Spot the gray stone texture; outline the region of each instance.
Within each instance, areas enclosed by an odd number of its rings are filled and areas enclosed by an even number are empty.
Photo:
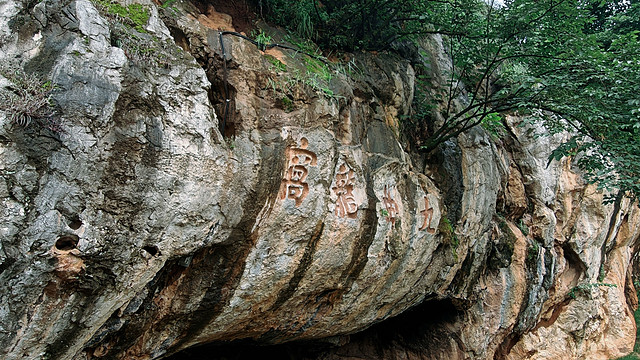
[[[52,80],[63,133],[10,123],[8,114],[0,111],[0,357],[4,359],[156,359],[197,344],[250,338],[269,345],[296,340],[315,340],[355,333],[433,298],[453,303],[460,315],[439,324],[439,332],[455,340],[417,349],[390,346],[387,359],[402,352],[419,359],[613,358],[631,350],[636,329],[625,295],[633,247],[639,236],[638,207],[624,199],[617,214],[594,186],[585,184],[569,159],[546,166],[548,152],[563,139],[556,137],[533,138],[519,117],[507,117],[509,139],[494,141],[480,128],[472,129],[444,147],[444,166],[425,162],[425,156],[409,150],[399,131],[402,116],[410,114],[415,75],[411,61],[389,54],[359,54],[359,74],[336,73],[329,85],[335,96],[276,72],[259,49],[241,38],[224,35],[225,66],[218,32],[187,2],[168,17],[151,2],[142,2],[151,14],[141,46],[154,51],[152,58],[143,58],[115,41],[116,22],[88,0],[28,2],[0,0],[0,61],[15,61],[22,67]],[[431,55],[426,61],[438,80],[449,65],[438,37],[421,44]],[[290,70],[304,66],[301,54],[279,53]],[[587,286],[573,299],[569,295],[577,285],[597,283],[617,286]],[[453,224],[455,237],[442,225],[446,216]],[[225,80],[230,102],[225,115]],[[282,96],[289,96],[291,108],[282,106]],[[354,342],[341,345],[342,350],[360,346]]]

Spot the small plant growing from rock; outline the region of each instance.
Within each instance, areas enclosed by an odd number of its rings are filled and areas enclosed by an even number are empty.
[[[279,72],[286,72],[287,68],[286,64],[285,64],[275,57],[271,55],[267,54],[263,57],[272,65],[272,69],[273,69]]]
[[[590,289],[598,287],[617,287],[617,285],[615,284],[598,282],[596,283],[589,283],[581,284],[572,288],[569,293],[569,295],[572,299],[576,299],[577,295],[577,293],[584,293],[586,294]]]
[[[9,85],[0,88],[0,109],[6,112],[11,123],[25,127],[35,124],[38,124],[56,133],[62,132],[60,125],[56,115],[56,110],[51,98],[51,94],[54,89],[54,86],[51,81],[45,81],[35,74],[26,72],[13,63],[0,66],[0,75],[9,81]]]
[[[172,59],[180,56],[180,50],[173,43],[168,40],[162,40],[153,34],[147,31],[145,27],[149,21],[151,14],[149,7],[145,5],[135,3],[124,6],[113,0],[91,0],[96,7],[104,17],[108,19],[111,32],[111,44],[122,49],[129,60],[134,64],[140,66],[161,66],[167,68]],[[173,1],[164,3],[169,6]]]
[[[438,226],[438,230],[444,239],[443,243],[451,247],[452,254],[457,262],[458,257],[457,254],[457,249],[460,243],[455,233],[455,229],[452,223],[447,217],[443,215]]]
[[[529,227],[525,224],[523,219],[521,218],[516,224],[524,236],[528,236],[530,232],[530,231]]]
[[[259,49],[262,51],[266,50],[267,46],[268,45],[272,44],[273,40],[272,37],[261,30],[257,31],[253,31],[251,35],[254,37]]]
[[[286,112],[290,112],[294,110],[294,105],[292,100],[287,96],[282,96],[282,97],[280,100],[285,111]]]

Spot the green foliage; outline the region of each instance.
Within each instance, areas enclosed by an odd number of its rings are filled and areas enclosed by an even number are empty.
[[[458,238],[455,233],[455,229],[452,223],[447,217],[443,215],[440,220],[438,227],[438,230],[441,235],[443,239],[443,243],[451,247],[452,254],[457,261],[457,249],[460,243]]]
[[[634,317],[635,323],[637,327],[636,338],[635,344],[633,349],[636,354],[636,357],[640,352],[640,326],[637,325],[640,324],[640,308],[639,308],[634,311]]]
[[[225,141],[229,149],[233,151],[236,147],[235,137],[229,137],[225,139]]]
[[[552,86],[548,86],[542,95],[551,99],[571,98],[571,102],[548,101],[542,108],[559,116],[548,117],[544,123],[549,131],[570,130],[575,135],[551,154],[550,161],[578,154],[578,165],[584,170],[586,179],[592,183],[597,183],[599,188],[613,191],[617,190],[636,198],[640,195],[640,159],[637,155],[640,151],[640,78],[634,75],[640,72],[640,45],[636,32],[620,35],[613,35],[605,46],[599,42],[603,38],[593,37],[590,49],[582,51],[566,64],[571,68],[548,77]],[[614,192],[607,200],[611,203],[616,196]]]
[[[92,0],[102,14],[110,20],[111,39],[112,45],[121,48],[129,60],[138,65],[152,66],[153,65],[166,67],[171,59],[179,55],[181,51],[173,42],[161,40],[148,32],[144,29],[150,17],[150,10],[146,6],[134,3],[124,6],[112,0]],[[164,10],[173,4],[174,0],[169,0],[162,5]]]
[[[270,64],[272,69],[278,73],[267,80],[270,88],[275,92],[281,92],[285,94],[277,100],[283,105],[285,110],[293,107],[285,104],[284,96],[289,101],[298,86],[309,88],[318,94],[328,98],[340,98],[330,87],[330,82],[336,71],[345,71],[342,66],[332,64],[323,60],[317,47],[312,43],[308,41],[304,41],[290,34],[285,36],[285,40],[301,50],[307,54],[295,53],[292,55],[294,61],[288,66],[273,56],[268,54],[263,55]],[[265,41],[273,42],[271,38],[264,35],[260,41]],[[265,34],[261,32],[256,35],[254,32],[257,42],[260,38],[260,34]],[[308,54],[316,54],[314,57],[308,56]]]
[[[287,96],[282,96],[280,100],[281,103],[285,112],[290,112],[294,110],[294,105],[292,100]]]
[[[421,75],[416,82],[414,112],[404,123],[417,147],[427,152],[479,124],[494,136],[501,136],[501,113],[515,112],[537,118],[551,134],[568,130],[574,137],[553,151],[550,161],[573,155],[588,181],[613,192],[619,191],[633,198],[640,195],[640,107],[640,45],[637,37],[640,32],[640,5],[636,1],[567,0],[506,0],[502,6],[479,0],[345,0],[265,0],[267,16],[305,39],[312,39],[323,48],[379,50],[388,48],[399,39],[435,34],[443,34],[443,42],[451,61],[451,68],[443,68],[445,80],[438,85],[416,64],[417,73]],[[318,70],[309,67],[307,72],[317,74]],[[315,76],[311,82],[319,82]]]
[[[162,9],[166,9],[173,5],[177,0],[167,0],[162,3],[161,6]]]
[[[178,8],[173,5],[178,1],[176,0],[167,0],[162,3],[160,7],[164,11],[172,16],[177,16],[179,12]]]
[[[287,69],[288,70],[281,78],[271,79],[268,80],[270,86],[274,92],[283,92],[288,95],[291,95],[296,87],[299,86],[307,87],[319,94],[328,98],[337,98],[340,96],[336,94],[329,87],[329,81],[332,76],[331,69],[326,65],[319,70],[314,68],[301,70],[297,68]],[[274,64],[275,67],[279,66]]]
[[[440,144],[479,124],[490,130],[492,125],[497,125],[497,114],[516,111],[537,118],[546,128],[549,135],[568,130],[573,137],[552,152],[550,161],[573,155],[588,181],[612,192],[619,191],[635,199],[640,193],[640,126],[640,74],[640,45],[634,23],[622,28],[615,26],[617,19],[627,18],[638,6],[622,6],[628,10],[616,9],[600,26],[594,22],[597,17],[577,1],[540,1],[510,0],[502,7],[474,6],[465,2],[447,1],[440,3],[439,19],[451,19],[433,25],[437,32],[450,35],[444,39],[453,63],[445,86],[429,99],[416,101],[416,122],[433,123],[423,134],[422,149],[430,152]],[[444,121],[435,125],[432,112],[425,104],[435,107]]]
[[[137,31],[143,33],[147,31],[144,29],[150,17],[149,9],[140,4],[131,4],[124,6],[116,2],[109,0],[92,0],[98,5],[108,14],[120,20],[124,23],[131,25]]]
[[[265,3],[269,19],[287,28],[303,38],[312,39],[322,47],[327,48],[350,50],[358,49],[377,50],[386,48],[395,41],[414,33],[423,28],[430,10],[426,5],[431,1],[419,0],[399,0],[395,1],[377,0],[324,0],[321,4],[315,0],[266,0]]]
[[[33,125],[48,129],[56,133],[63,132],[56,114],[56,110],[51,98],[52,91],[55,89],[51,81],[45,81],[35,74],[26,72],[16,65],[11,63],[6,63],[0,66],[0,75],[10,81],[11,85],[5,88],[0,88],[0,109],[6,112],[11,123],[25,127]]]
[[[266,0],[264,3],[268,11],[268,15],[270,20],[289,29],[303,38],[308,39],[312,38],[314,31],[314,25],[319,19],[312,19],[315,7],[316,7],[315,0]]]
[[[357,65],[354,59],[351,59],[350,61],[337,64],[335,68],[336,72],[343,74],[346,77],[357,78],[362,77],[363,73],[362,69]]]
[[[516,224],[516,225],[520,230],[524,236],[528,236],[530,232],[530,231],[529,227],[525,224],[524,223],[523,219],[520,219]]]
[[[533,239],[527,250],[527,260],[526,258],[527,263],[532,264],[536,259],[537,261],[540,246],[538,241],[535,239]]]
[[[140,33],[120,23],[112,23],[112,41],[115,46],[122,48],[128,58],[135,63],[139,65],[156,65],[167,64],[171,56],[170,52],[177,48],[172,44],[163,43],[157,38],[145,33]]]
[[[290,77],[287,81],[290,87],[296,85],[301,84],[310,88],[314,91],[326,97],[331,98],[336,96],[333,91],[328,87],[328,83],[323,78],[320,74],[312,72],[307,71],[301,72],[296,69],[290,73]]]
[[[600,266],[598,278],[598,281],[601,282],[603,281],[606,275],[605,268],[605,264],[603,261]]]
[[[275,57],[271,55],[267,54],[263,55],[267,61],[272,65],[274,70],[281,72],[286,72],[287,68],[286,64],[285,64]]]
[[[600,282],[596,283],[587,283],[581,284],[572,288],[569,293],[569,295],[572,299],[576,299],[577,295],[577,294],[581,293],[585,294],[592,289],[598,287],[617,287],[617,285],[615,284],[605,283]]]
[[[260,29],[252,31],[251,35],[257,43],[257,47],[262,51],[266,50],[267,46],[273,43],[273,38],[269,35],[265,33],[262,29]]]
[[[505,135],[506,131],[504,124],[502,122],[502,118],[496,112],[487,114],[481,121],[480,124],[494,139],[498,139]]]
[[[316,75],[322,80],[326,82],[330,81],[332,77],[332,73],[327,64],[317,59],[309,57],[303,57],[307,73]]]
[[[284,36],[284,40],[301,51],[309,54],[320,55],[321,53],[320,49],[318,48],[316,44],[311,41],[311,40],[298,37],[291,34],[287,34]]]
[[[637,353],[633,353],[622,357],[620,357],[615,360],[639,360],[640,358]]]

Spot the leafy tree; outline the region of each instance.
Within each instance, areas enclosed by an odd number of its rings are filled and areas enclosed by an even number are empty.
[[[609,13],[600,32],[593,33],[591,42],[570,61],[566,61],[566,70],[549,76],[549,81],[556,84],[555,88],[549,88],[545,96],[546,102],[538,106],[559,116],[546,118],[544,123],[550,130],[565,129],[574,131],[574,137],[553,151],[552,158],[557,160],[564,156],[577,155],[579,166],[583,169],[588,180],[610,190],[616,189],[636,199],[640,196],[640,123],[640,50],[636,18],[628,22],[623,22],[640,9],[638,2],[623,6]],[[615,194],[609,200],[615,199]]]
[[[567,156],[575,156],[587,179],[603,188],[614,190],[635,198],[640,195],[640,71],[640,46],[635,13],[638,9],[638,3],[610,3],[604,12],[601,7],[586,7],[583,2],[567,0],[548,0],[536,1],[510,0],[502,6],[469,7],[460,2],[439,3],[444,9],[438,12],[443,17],[433,29],[449,35],[444,38],[453,63],[447,83],[434,98],[440,102],[437,117],[428,111],[420,111],[420,104],[429,104],[429,100],[417,99],[418,108],[413,121],[434,124],[423,136],[421,147],[427,152],[476,125],[495,123],[496,113],[517,111],[521,114],[539,118],[550,133],[569,131],[573,136],[553,152],[550,161]]]
[[[302,37],[312,39],[321,47],[346,50],[362,49],[371,50],[379,50],[387,48],[391,43],[410,34],[416,33],[423,26],[416,21],[408,21],[419,13],[423,10],[423,5],[427,1],[419,0],[316,0],[265,0],[268,16],[272,20],[296,32]]]
[[[429,34],[441,34],[452,63],[445,83],[435,90],[430,80],[420,76],[416,88],[415,111],[409,122],[422,131],[413,132],[414,138],[423,151],[432,151],[444,142],[479,124],[495,126],[501,113],[517,111],[521,114],[538,117],[551,133],[568,130],[573,134],[572,138],[553,152],[551,160],[575,155],[588,180],[598,183],[602,188],[617,189],[636,199],[640,194],[640,54],[638,38],[640,30],[640,5],[638,0],[601,1],[597,0],[505,0],[500,6],[492,0],[401,0],[397,1],[385,0],[303,0],[294,2],[283,0],[265,0],[273,17],[282,19],[289,11],[300,12],[297,16],[307,19],[307,35],[326,47],[348,49],[384,49],[400,39]]]

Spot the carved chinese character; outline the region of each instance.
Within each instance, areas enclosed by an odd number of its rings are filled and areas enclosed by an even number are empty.
[[[425,195],[424,200],[425,204],[425,208],[422,210],[420,210],[420,212],[424,217],[424,221],[422,227],[418,230],[422,230],[421,231],[426,229],[428,233],[433,234],[436,232],[436,228],[431,227],[431,223],[434,211],[435,210],[431,207],[430,207],[428,198]]]
[[[383,200],[383,204],[385,208],[385,217],[389,223],[390,221],[393,229],[395,226],[396,218],[399,211],[398,206],[391,194],[387,186],[385,184],[384,191]]]
[[[339,217],[346,217],[354,219],[357,217],[358,205],[354,196],[353,193],[355,174],[346,164],[342,164],[336,174],[335,185],[332,189],[338,197],[336,201],[335,214]]]
[[[295,200],[295,205],[300,206],[309,192],[309,186],[305,181],[308,175],[308,166],[317,166],[317,158],[316,154],[306,149],[308,145],[307,138],[302,138],[300,142],[300,148],[288,147],[285,153],[288,160],[288,167],[281,185],[280,196],[281,199],[291,199]]]

